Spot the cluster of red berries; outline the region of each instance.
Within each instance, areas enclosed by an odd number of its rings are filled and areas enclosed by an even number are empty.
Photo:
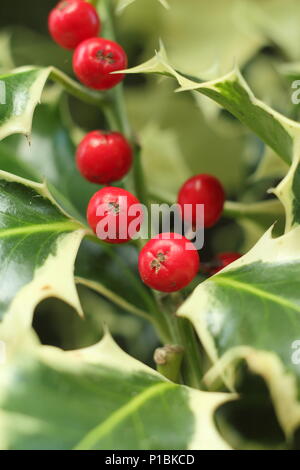
[[[51,12],[48,19],[48,25],[50,33],[55,42],[64,48],[69,49],[75,49],[73,57],[73,70],[78,79],[86,86],[98,90],[107,90],[117,85],[124,78],[124,74],[110,74],[127,68],[127,55],[121,46],[115,42],[104,38],[97,37],[101,29],[101,21],[95,7],[83,0],[62,0]]]
[[[187,286],[195,277],[199,271],[200,261],[198,253],[191,241],[181,235],[172,233],[161,233],[146,243],[139,255],[139,261],[138,265],[141,278],[145,284],[154,289],[164,292],[174,292]],[[121,243],[129,241],[131,237],[128,232],[128,228],[137,215],[131,216],[131,207],[135,205],[140,206],[140,213],[142,209],[137,198],[127,191],[116,187],[107,187],[100,190],[92,197],[88,206],[87,215],[89,224],[96,234],[98,225],[105,216],[108,226],[113,218],[117,227],[122,224],[121,218],[126,221],[125,236],[121,239],[118,231],[115,237],[110,238],[109,233],[104,241],[111,243]],[[221,215],[224,202],[224,192],[220,183],[212,176],[205,174],[200,174],[187,181],[179,191],[178,200],[179,205],[191,204],[193,209],[199,204],[204,204],[205,211],[204,226],[209,228],[216,223]],[[217,256],[209,270],[209,274],[213,275],[240,257],[239,253],[222,253]],[[105,208],[99,216],[96,209],[101,206]],[[194,219],[188,222],[195,223]],[[138,225],[135,231],[139,231]]]
[[[92,5],[82,0],[62,0],[51,12],[49,18],[49,30],[54,40],[63,47],[75,50],[73,58],[74,71],[79,80],[87,86],[99,90],[108,90],[125,78],[123,74],[111,75],[111,72],[127,68],[127,56],[121,46],[114,42],[103,38],[95,37],[100,32],[101,22],[96,10]],[[144,283],[154,289],[165,292],[177,291],[188,285],[198,273],[200,262],[198,253],[191,241],[183,236],[172,233],[162,233],[148,241],[141,251],[139,257],[139,272]],[[113,132],[94,131],[87,134],[78,146],[76,156],[77,167],[83,176],[92,183],[107,185],[123,178],[131,168],[133,158],[131,145],[121,133]],[[111,243],[124,243],[133,238],[128,228],[137,216],[137,211],[132,213],[131,208],[135,205],[142,214],[142,206],[134,195],[119,187],[106,186],[95,193],[88,204],[87,215],[88,223],[96,234],[99,223],[105,219],[108,226],[111,222],[117,229],[112,238],[108,232],[104,241]],[[215,177],[205,174],[200,174],[189,179],[181,188],[178,195],[178,204],[184,209],[185,204],[192,204],[192,210],[188,222],[195,227],[197,222],[196,205],[204,204],[204,227],[211,227],[218,221],[222,213],[225,196],[222,185]],[[238,254],[223,254],[214,268],[214,273],[221,269],[238,257]],[[137,224],[135,233],[139,231],[141,224]],[[122,229],[122,238],[120,234],[120,225]],[[102,207],[101,213],[97,210]]]

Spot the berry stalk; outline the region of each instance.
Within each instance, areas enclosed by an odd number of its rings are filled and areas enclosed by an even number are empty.
[[[111,105],[109,95],[95,91],[84,86],[56,68],[53,67],[50,74],[49,78],[58,83],[62,85],[66,92],[84,102],[91,105],[97,106],[101,109],[107,110]]]

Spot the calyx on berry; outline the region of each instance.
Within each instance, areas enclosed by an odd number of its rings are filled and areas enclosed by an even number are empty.
[[[87,212],[88,223],[97,236],[102,240],[113,244],[124,243],[133,238],[140,229],[143,218],[143,211],[142,206],[137,198],[131,193],[121,188],[115,187],[105,187],[95,193],[92,197],[88,205]]]
[[[197,215],[196,208],[197,204],[204,204],[204,227],[212,227],[219,219],[222,213],[225,199],[225,193],[222,185],[218,179],[211,175],[207,174],[199,174],[187,180],[180,189],[178,196],[178,203],[181,207],[182,213],[185,219],[190,223],[197,228]],[[184,210],[184,206],[188,204],[192,205],[191,216]]]
[[[138,268],[142,281],[148,286],[159,291],[166,292],[172,292],[177,291],[187,286],[194,278],[198,272],[200,262],[198,253],[191,241],[181,235],[172,233],[162,233],[148,241],[139,254]]]
[[[49,14],[48,23],[49,32],[54,40],[56,42],[61,46],[68,49],[74,49],[83,41],[89,38],[97,36],[99,33],[101,25],[100,19],[96,10],[91,4],[81,0],[62,0],[57,5]]]
[[[124,79],[124,73],[114,74],[110,74],[113,72],[125,69],[127,66],[127,56],[123,48],[115,42],[104,38],[90,38],[78,45],[73,56],[73,70],[78,79],[85,85],[91,88],[99,90],[106,90],[115,86]]]
[[[128,172],[132,164],[132,149],[126,138],[120,132],[106,132],[98,130],[89,133],[85,136],[77,148],[76,157],[77,166],[82,175],[88,180],[93,183],[102,184],[108,184],[115,181],[121,180]]]

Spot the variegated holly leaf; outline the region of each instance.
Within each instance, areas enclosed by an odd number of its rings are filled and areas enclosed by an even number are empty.
[[[0,80],[2,85],[2,101],[0,107],[0,139],[15,133],[21,133],[29,136],[31,132],[33,114],[36,106],[40,101],[42,91],[49,76],[51,68],[36,68],[30,67],[28,68],[21,68],[10,74],[0,76]]]
[[[45,184],[35,183],[1,171],[0,176],[0,251],[1,263],[0,274],[1,278],[0,299],[0,319],[8,321],[15,321],[19,329],[30,326],[34,310],[38,302],[47,297],[58,297],[71,305],[80,313],[81,309],[75,286],[73,273],[75,260],[78,248],[86,231],[82,225],[68,217],[54,201]]]
[[[124,353],[107,334],[100,343],[89,348],[67,353],[55,348],[40,346],[32,339],[24,338],[21,344],[10,347],[10,343],[7,339],[7,362],[0,367],[0,445],[2,449],[111,449],[115,450],[128,449],[216,449],[220,450],[229,449],[228,445],[219,434],[214,423],[214,412],[222,404],[235,398],[233,394],[200,392],[168,381],[153,370]]]
[[[288,435],[300,425],[300,405],[299,398],[300,372],[297,352],[300,329],[300,252],[299,245],[300,227],[298,226],[279,238],[272,238],[271,229],[263,236],[253,249],[240,259],[197,287],[193,294],[180,308],[179,314],[188,318],[192,321],[204,346],[215,366],[207,378],[209,382],[225,372],[225,381],[232,387],[234,383],[233,377],[226,374],[234,361],[242,358],[246,360],[251,370],[264,378],[268,385],[280,423]]]
[[[11,73],[0,76],[0,140],[10,135],[18,133],[26,135],[30,137],[32,126],[32,122],[34,111],[38,103],[40,103],[43,90],[47,80],[49,78],[59,83],[75,96],[79,96],[88,103],[99,105],[103,102],[103,96],[99,93],[84,87],[54,67],[20,67]]]
[[[291,163],[293,158],[294,140],[300,133],[300,124],[287,118],[274,110],[256,98],[246,82],[237,68],[220,78],[212,81],[204,81],[194,77],[190,77],[175,70],[169,61],[164,47],[161,45],[160,51],[150,60],[136,67],[126,70],[126,73],[154,73],[161,74],[175,78],[181,87],[176,91],[196,91],[210,98],[221,106],[227,110],[248,127],[280,156],[286,162]]]

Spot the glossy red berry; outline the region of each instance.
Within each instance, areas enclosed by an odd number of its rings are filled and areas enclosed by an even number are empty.
[[[88,204],[87,217],[89,225],[99,238],[109,243],[124,243],[130,240],[140,229],[143,216],[142,206],[136,197],[129,192],[121,188],[115,187],[105,187],[95,193]]]
[[[227,266],[241,257],[241,253],[231,252],[225,252],[217,255],[215,259],[215,267],[211,270],[210,274],[214,274],[220,271]]]
[[[223,209],[225,197],[224,189],[218,179],[211,175],[207,174],[200,174],[187,180],[180,189],[178,197],[178,202],[181,207],[183,215],[184,213],[184,205],[191,204],[192,208],[191,217],[185,215],[184,219],[196,226],[196,204],[204,204],[204,227],[211,227],[218,221],[221,216]]]
[[[115,86],[124,79],[124,74],[110,74],[112,72],[124,69],[127,67],[127,55],[121,46],[115,42],[104,38],[91,38],[79,44],[74,53],[73,60],[73,66],[74,72],[77,77],[82,83],[91,88],[99,90],[106,90]]]
[[[139,257],[138,265],[141,278],[145,284],[154,289],[164,292],[173,292],[181,289],[189,284],[195,277],[199,269],[200,262],[198,253],[191,241],[180,235],[176,234],[176,239],[173,233],[160,234],[148,241],[141,251]]]
[[[121,134],[117,132],[92,131],[85,136],[77,148],[76,157],[77,166],[82,175],[88,180],[93,183],[102,184],[107,184],[122,179],[128,172],[132,164],[132,149],[125,137]]]
[[[98,35],[100,30],[100,20],[96,10],[91,4],[81,0],[62,0],[57,5],[50,13],[48,20],[48,25],[49,31],[53,39],[61,46],[68,49],[74,49],[83,41],[87,39]]]

